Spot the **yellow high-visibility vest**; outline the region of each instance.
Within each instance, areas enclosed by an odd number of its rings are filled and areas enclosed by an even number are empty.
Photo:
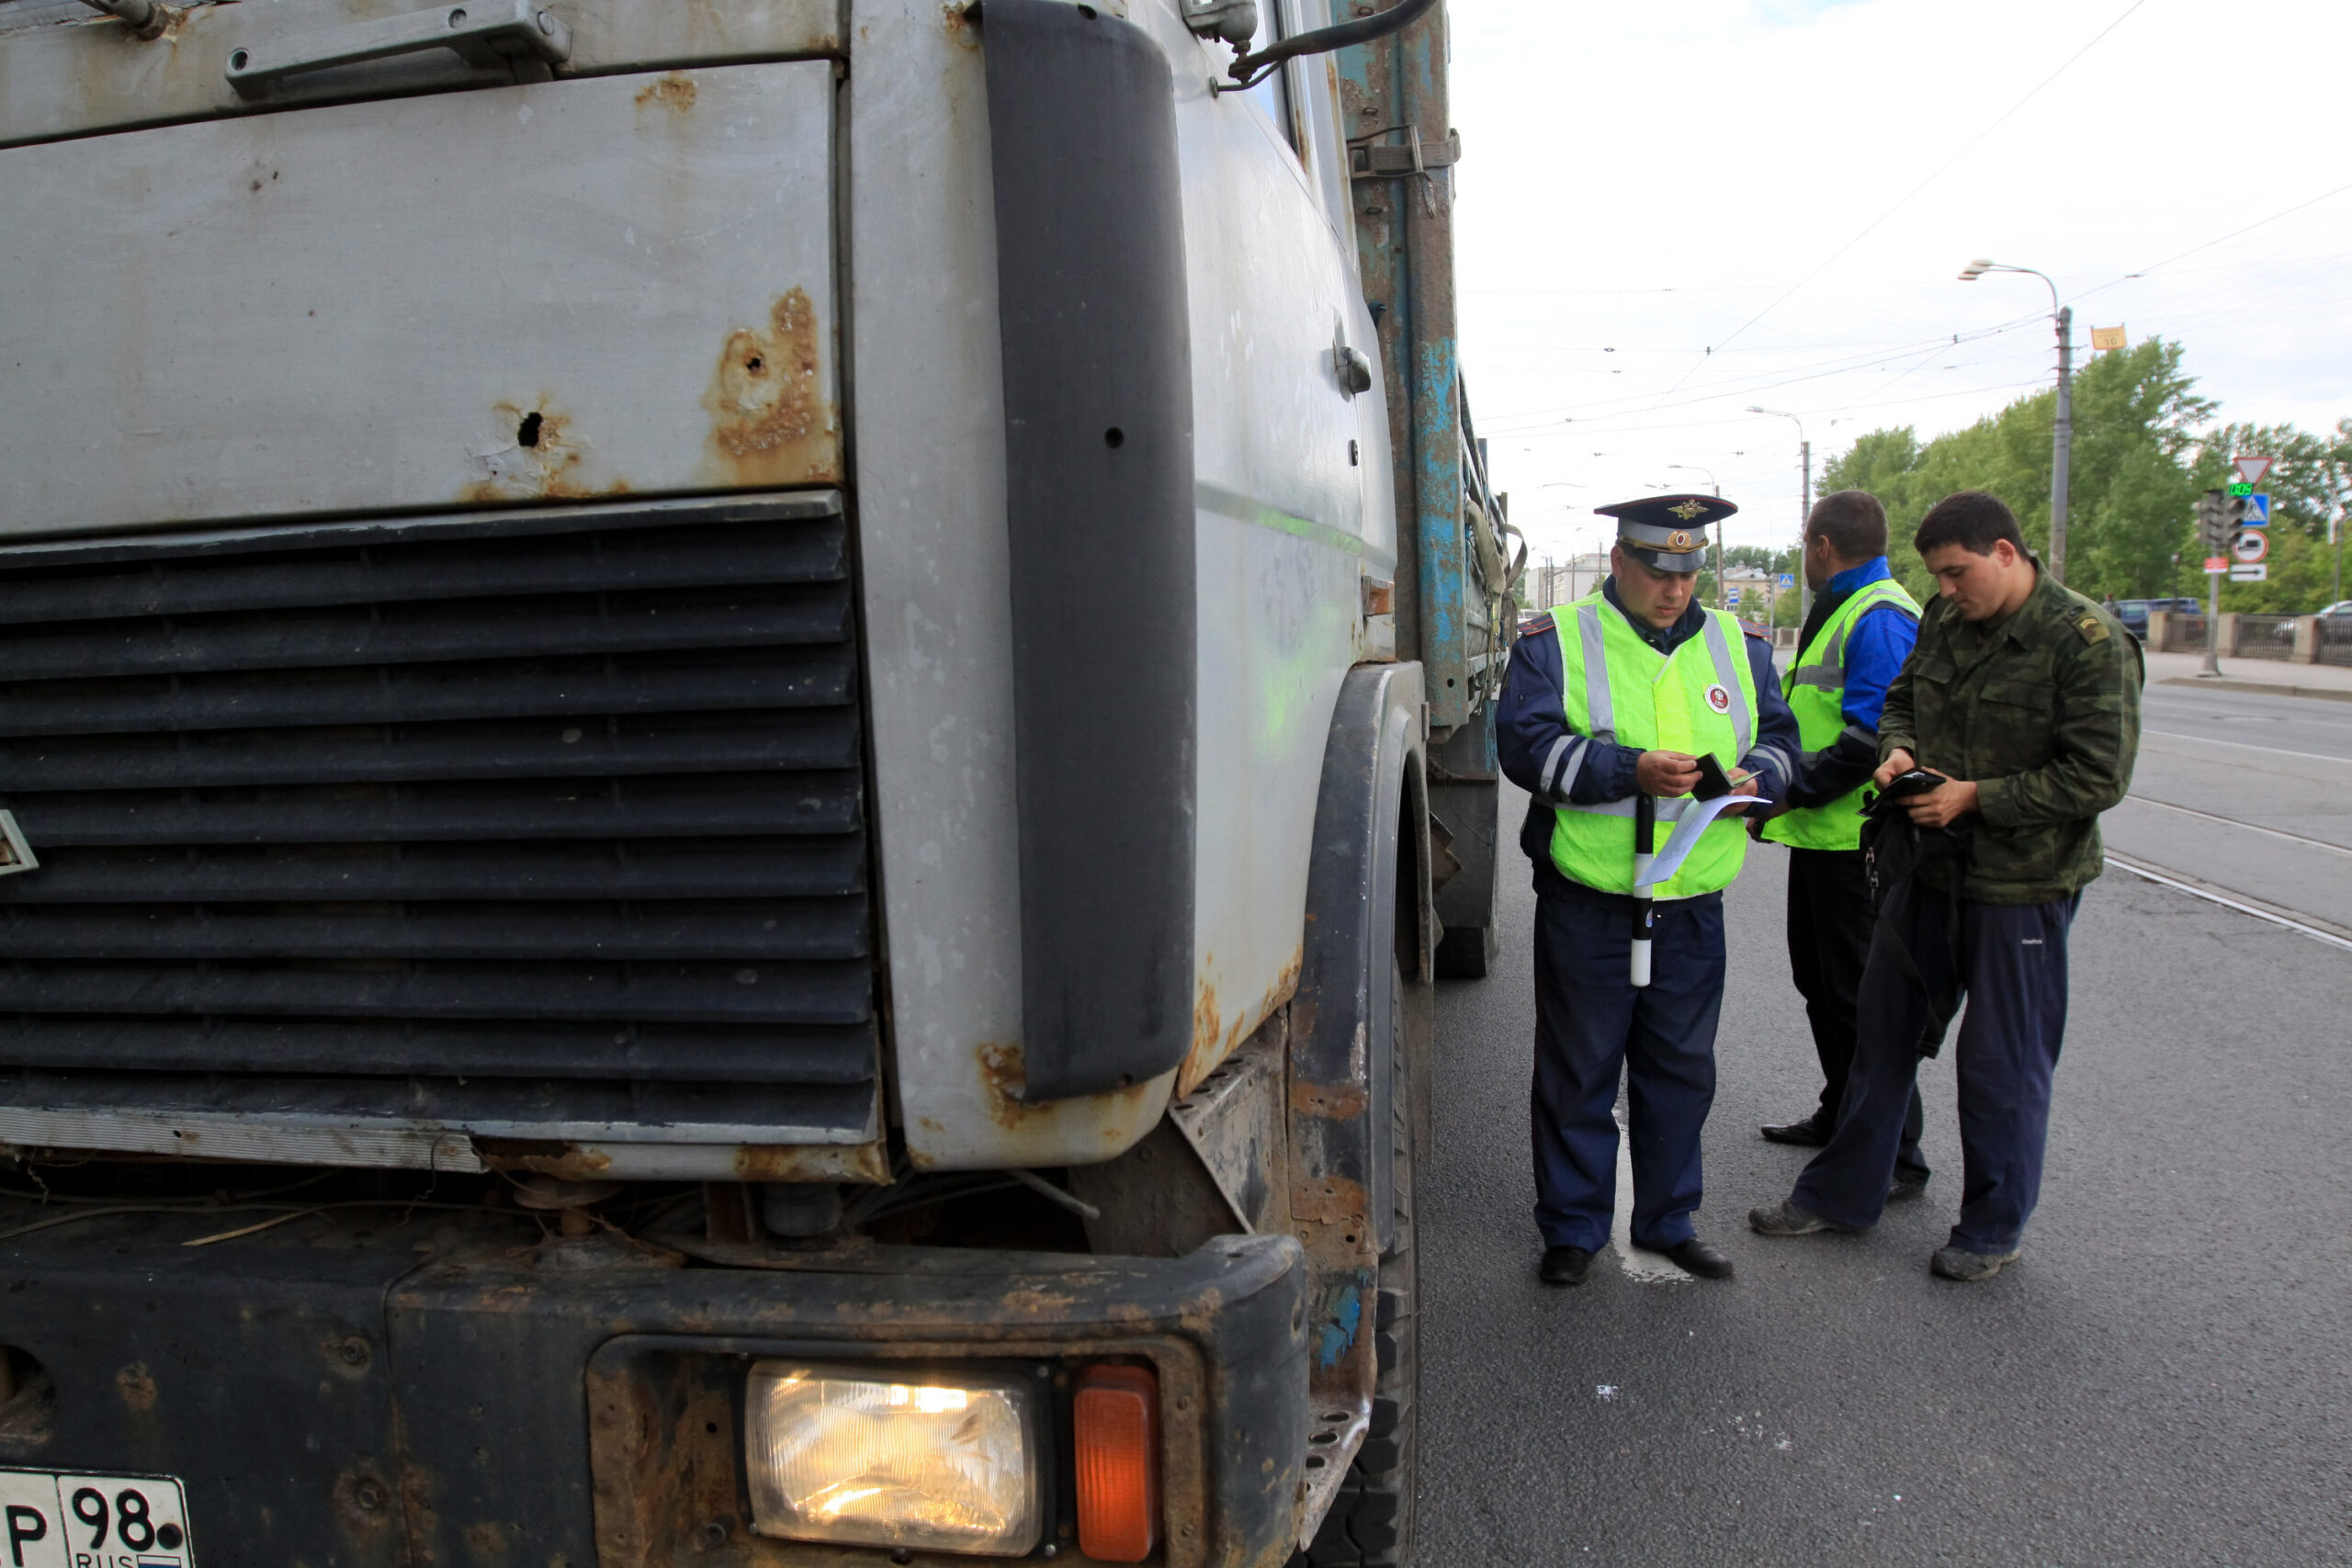
[[[1863,614],[1882,604],[1896,604],[1917,621],[1921,607],[1898,583],[1883,579],[1854,592],[1799,652],[1785,684],[1786,696],[1798,721],[1801,745],[1808,754],[1830,746],[1846,727],[1842,705],[1846,642]],[[1823,807],[1790,810],[1765,823],[1764,837],[1794,847],[1821,850],[1860,850],[1863,784]]]
[[[1572,736],[1556,744],[1544,769],[1546,790],[1564,796],[1582,758],[1581,738],[1602,739],[1640,750],[1664,749],[1692,755],[1713,754],[1728,773],[1754,746],[1758,705],[1737,621],[1725,612],[1706,609],[1703,630],[1666,656],[1641,638],[1622,610],[1597,593],[1552,611],[1562,656],[1564,714]],[[1593,807],[1558,806],[1549,850],[1555,868],[1569,879],[1603,891],[1628,895],[1633,887],[1635,802],[1630,798]],[[1744,861],[1747,837],[1737,817],[1712,822],[1678,871],[1652,892],[1660,900],[1719,891],[1735,878]],[[1661,846],[1674,818],[1691,796],[1658,801],[1658,841]]]

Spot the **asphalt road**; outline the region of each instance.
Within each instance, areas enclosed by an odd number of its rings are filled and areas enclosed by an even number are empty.
[[[2352,940],[2352,703],[2199,690],[2159,683],[2143,694],[2143,738],[2130,799],[2105,818],[2103,829],[2110,853],[2308,921]]]
[[[1761,1143],[1755,1128],[1808,1110],[1818,1073],[1782,953],[1783,853],[1758,848],[1730,894],[1730,976],[1700,1231],[1732,1252],[1740,1276],[1725,1284],[1685,1280],[1660,1260],[1611,1249],[1575,1291],[1539,1284],[1525,1125],[1533,1018],[1527,939],[1533,897],[1516,874],[1506,887],[1504,953],[1494,976],[1440,989],[1433,1163],[1419,1187],[1424,1386],[1419,1561],[1429,1568],[1475,1564],[2312,1564],[2352,1562],[2352,1179],[2344,1130],[2352,1123],[2352,952],[2116,871],[2088,890],[2073,938],[2073,1017],[2055,1089],[2047,1180],[2022,1259],[1992,1282],[1955,1286],[1926,1272],[1956,1208],[1960,1163],[1949,1065],[1923,1072],[1934,1184],[1866,1236],[1769,1241],[1747,1231],[1746,1208],[1784,1196],[1805,1154]],[[2267,720],[2202,714],[2152,688],[2150,728],[2222,731],[2253,744],[2326,751],[2314,701]],[[2182,860],[2196,830],[2260,837],[2173,813],[2163,849]],[[2183,790],[2196,760],[2168,756],[2143,783]],[[2271,819],[2309,834],[2324,814],[2288,801]],[[1507,785],[1507,823],[1524,807]]]

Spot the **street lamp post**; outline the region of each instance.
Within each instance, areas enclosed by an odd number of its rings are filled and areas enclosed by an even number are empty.
[[[1800,625],[1810,616],[1812,589],[1803,570],[1803,555],[1811,506],[1810,485],[1810,446],[1801,418],[1795,414],[1750,405],[1746,411],[1749,413],[1791,419],[1798,426],[1801,441],[1801,466],[1802,479],[1797,579],[1800,590]]]
[[[1713,527],[1719,609],[1727,607],[1724,557],[1723,525],[1719,520]],[[1711,469],[1702,466],[1676,463],[1670,463],[1665,466],[1670,470],[1696,471],[1704,474],[1715,497],[1721,499],[1720,485]]]
[[[2047,566],[2052,580],[2064,584],[2065,578],[2071,444],[2071,307],[2060,304],[2054,283],[2047,275],[2035,270],[1980,258],[1971,261],[1958,276],[1962,281],[1974,281],[1987,272],[2026,273],[2041,278],[2050,288],[2058,346],[2057,396],[2053,433],[2053,466],[2051,500],[2051,520]]]

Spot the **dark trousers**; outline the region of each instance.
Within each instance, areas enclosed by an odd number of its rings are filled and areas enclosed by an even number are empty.
[[[1785,931],[1793,981],[1804,999],[1825,1084],[1814,1120],[1826,1134],[1834,1126],[1855,1049],[1859,994],[1876,921],[1864,852],[1791,849],[1788,859]],[[1906,1179],[1926,1180],[1930,1172],[1918,1146],[1924,1123],[1920,1099],[1914,1087],[1896,1160],[1896,1171]]]
[[[1953,1052],[1963,1158],[1963,1201],[1951,1244],[1972,1253],[1998,1254],[2015,1249],[2038,1200],[2046,1141],[2050,1094],[2067,1010],[2067,938],[2078,895],[2025,906],[1959,904],[1958,969],[1967,1003]],[[1877,927],[1860,993],[1861,1023],[1834,1133],[1802,1174],[1792,1196],[1798,1207],[1841,1224],[1864,1228],[1879,1220],[1918,1070],[1917,1046],[1929,1018],[1928,997],[1907,976],[1900,953],[1907,948],[1929,990],[1942,990],[1953,974],[1950,901],[1944,893],[1906,882],[1891,890]]]
[[[1714,1043],[1725,972],[1723,903],[1713,897],[1659,907],[1655,925],[1652,985],[1637,989],[1629,985],[1630,903],[1570,897],[1544,890],[1539,876],[1535,940],[1537,1021],[1531,1109],[1537,1224],[1545,1245],[1600,1250],[1609,1241],[1613,1215],[1619,1130],[1612,1113],[1622,1071],[1627,1086],[1631,1169],[1635,1191],[1630,1238],[1642,1247],[1667,1249],[1692,1236],[1691,1216],[1702,1197],[1701,1134],[1715,1091]]]

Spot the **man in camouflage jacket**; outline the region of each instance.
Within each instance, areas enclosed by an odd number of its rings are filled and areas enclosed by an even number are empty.
[[[1941,501],[1921,522],[1914,541],[1939,584],[1939,598],[1923,615],[1917,649],[1891,686],[1880,728],[1880,787],[1917,766],[1947,782],[1904,803],[1920,828],[1967,827],[1966,861],[1929,860],[1914,878],[1883,890],[1884,899],[1860,994],[1860,1037],[1834,1132],[1784,1202],[1751,1212],[1752,1227],[1775,1237],[1874,1225],[1884,1203],[1923,1041],[1937,1034],[1933,998],[1962,987],[1969,1001],[1954,1054],[1964,1167],[1961,1220],[1929,1265],[1940,1277],[1987,1280],[2015,1258],[2040,1190],[2052,1083],[2067,1008],[2066,939],[2081,890],[2103,867],[2098,815],[2124,798],[2137,750],[2143,665],[2137,644],[2106,611],[2052,581],[2025,547],[2013,514],[1992,495],[1966,491]]]

